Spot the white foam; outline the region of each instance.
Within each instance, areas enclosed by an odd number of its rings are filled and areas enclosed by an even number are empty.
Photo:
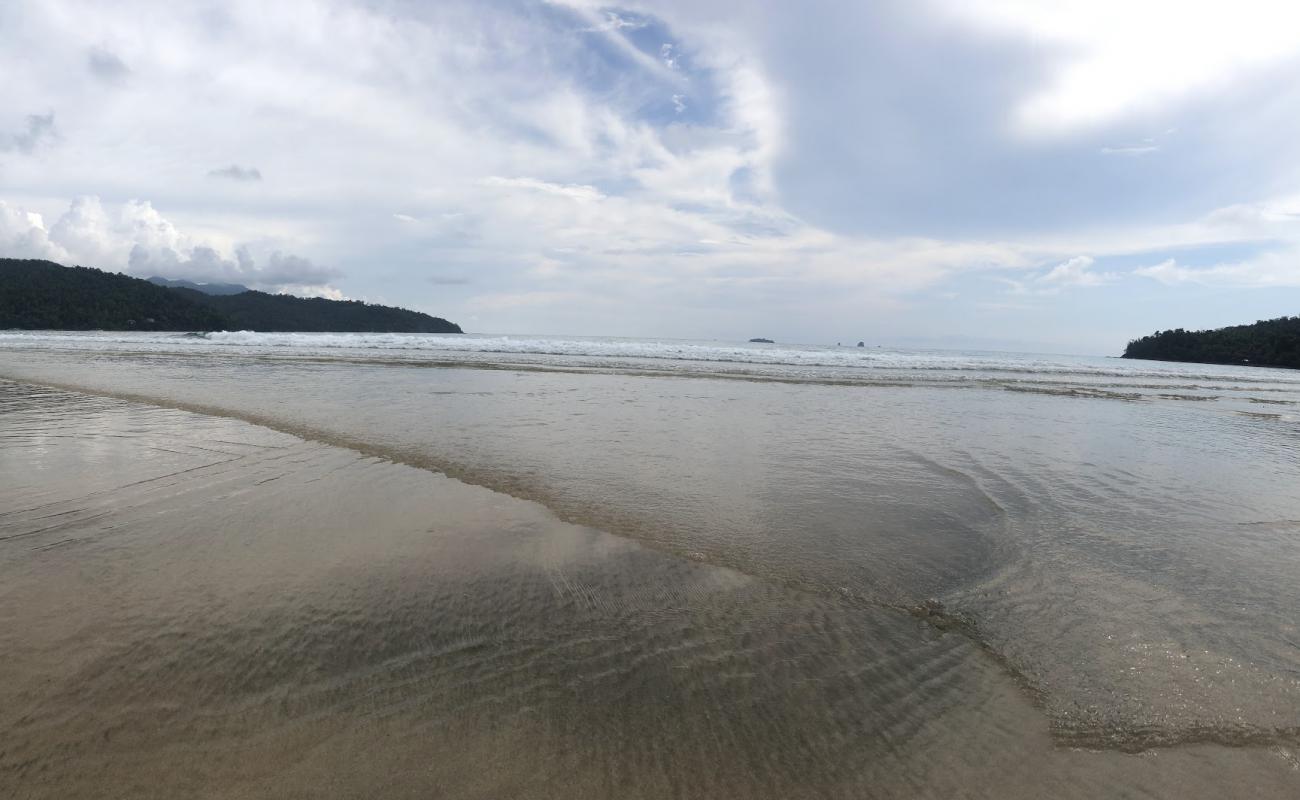
[[[1147,378],[1159,381],[1265,383],[1300,388],[1300,375],[1292,371],[1242,367],[1028,354],[770,344],[630,338],[378,333],[267,333],[247,331],[225,331],[199,335],[164,332],[90,332],[0,331],[0,345],[112,350],[131,349],[168,352],[218,351],[332,355],[345,351],[350,355],[383,358],[412,358],[472,360],[475,354],[496,363],[515,357],[552,363],[649,361],[668,369],[666,362],[730,365],[732,369],[859,370],[936,374],[949,373],[968,379],[978,373],[1099,381],[1112,377],[1128,381]]]

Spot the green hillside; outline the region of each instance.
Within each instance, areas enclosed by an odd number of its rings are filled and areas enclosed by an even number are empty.
[[[1249,324],[1209,330],[1191,331],[1180,329],[1161,331],[1130,342],[1122,356],[1128,358],[1188,362],[1300,368],[1300,317],[1282,317]]]
[[[227,330],[329,332],[389,332],[462,333],[458,324],[412,310],[353,301],[310,299],[251,291],[214,297],[188,288],[168,288],[140,279],[83,267],[66,267],[49,261],[0,259],[0,329],[117,330],[159,330],[192,331]]]

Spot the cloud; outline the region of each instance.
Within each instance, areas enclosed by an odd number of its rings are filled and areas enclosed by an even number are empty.
[[[646,20],[625,16],[607,9],[603,12],[603,21],[596,25],[587,29],[589,31],[631,31],[645,29],[650,23]]]
[[[231,256],[224,255],[218,247],[186,234],[145,201],[132,200],[107,209],[98,197],[86,196],[76,198],[48,230],[41,215],[0,202],[0,248],[10,257],[40,258],[115,271],[123,270],[140,277],[160,276],[206,282],[235,282],[271,291],[289,291],[316,296],[330,296],[339,290],[329,285],[343,275],[339,269],[317,265],[309,259],[272,249],[262,259],[255,259],[247,246],[236,246]]]
[[[302,284],[287,284],[277,287],[276,293],[312,298],[322,298],[332,300],[353,300],[340,290],[329,286]]]
[[[25,129],[20,132],[7,135],[0,135],[0,151],[10,150],[28,154],[32,153],[41,143],[53,140],[56,136],[54,112],[43,115],[30,115],[26,117]]]
[[[1018,280],[1004,276],[994,276],[994,280],[1008,285],[1010,293],[1020,295],[1056,295],[1067,289],[1097,287],[1113,283],[1121,278],[1117,273],[1097,272],[1092,269],[1094,258],[1084,255],[1079,255],[1070,258],[1056,265],[1047,271]]]
[[[548,182],[534,178],[522,177],[509,178],[498,176],[489,176],[480,182],[486,186],[522,189],[550,194],[578,201],[596,201],[601,199],[605,196],[595,187],[588,185],[564,184]]]
[[[1204,248],[1244,243],[1215,257],[1237,265],[1243,253],[1288,249],[1300,240],[1297,207],[1271,199],[1300,196],[1300,55],[1290,26],[1246,0],[1220,42],[1206,42],[1206,22],[1238,12],[1188,7],[1189,28],[1161,26],[1145,6],[1118,16],[1118,0],[1063,2],[1064,26],[1030,2],[808,3],[758,0],[749,14],[717,0],[650,0],[631,11],[584,0],[537,3],[372,3],[361,0],[299,0],[293,4],[225,4],[216,12],[186,3],[18,2],[0,26],[0,74],[25,76],[0,86],[3,109],[58,109],[58,134],[71,144],[40,159],[4,158],[0,197],[8,203],[0,246],[114,269],[136,265],[325,286],[363,296],[397,296],[448,318],[481,312],[482,328],[720,336],[753,320],[777,319],[805,338],[859,325],[953,332],[956,325],[1017,324],[976,315],[980,301],[1012,299],[986,279],[1001,276],[1034,296],[1022,306],[1068,313],[1084,287],[1095,303],[1135,285],[1157,293],[1163,284],[1115,280],[1110,264],[1206,264]],[[0,116],[0,148],[37,147],[53,136]],[[214,179],[248,180],[261,164],[275,165],[275,180],[239,185],[258,191],[214,192]],[[1266,26],[1265,57],[1223,60]],[[473,276],[465,290],[431,289],[460,276]],[[273,264],[276,251],[302,255],[308,263]],[[346,278],[318,270],[323,253]],[[1096,327],[1119,326],[1112,315],[1095,315]],[[55,199],[95,194],[66,208]],[[1201,43],[1213,70],[1196,61]],[[581,308],[557,301],[589,297]],[[938,300],[957,287],[961,300]]]
[[[678,58],[674,53],[674,45],[670,43],[665,43],[660,46],[659,54],[660,58],[666,67],[670,69],[676,69],[678,66]]]
[[[232,163],[230,166],[209,171],[209,177],[224,178],[241,182],[262,181],[262,176],[259,170],[254,167],[242,167]]]
[[[67,257],[66,250],[51,241],[41,215],[11,206],[0,200],[0,251],[7,257],[61,260]]]
[[[307,258],[275,251],[270,256],[267,267],[255,271],[262,283],[277,285],[320,286],[340,277],[342,273],[336,269],[315,264]]]
[[[1157,264],[1135,269],[1134,274],[1171,286],[1194,284],[1223,289],[1246,289],[1300,287],[1300,245],[1273,251],[1265,252],[1252,259],[1203,267],[1190,267],[1181,265],[1174,259],[1168,259]]]
[[[103,48],[95,47],[90,50],[87,57],[87,66],[91,73],[101,80],[110,83],[122,83],[130,74],[131,70],[117,55]]]
[[[1104,155],[1140,156],[1160,151],[1160,146],[1153,144],[1138,144],[1134,145],[1109,146],[1100,148],[1099,152]]]
[[[1035,279],[1035,283],[1057,288],[1088,287],[1100,286],[1118,279],[1114,273],[1100,273],[1090,270],[1095,260],[1088,256],[1077,256],[1055,266],[1051,270]]]
[[[157,275],[170,278],[183,278],[199,282],[226,282],[243,283],[251,287],[317,296],[330,296],[337,291],[327,284],[342,275],[338,270],[317,265],[305,258],[272,251],[264,266],[259,267],[246,248],[237,249],[233,258],[226,258],[212,247],[203,245],[195,246],[186,251],[178,251],[168,247],[151,247],[135,243],[128,256],[128,272],[143,277]]]
[[[1195,91],[1220,86],[1233,76],[1293,57],[1300,46],[1300,11],[1293,5],[1266,0],[1243,0],[1230,4],[1150,0],[1137,4],[1121,0],[1063,0],[1049,4],[1028,0],[942,0],[936,5],[950,16],[983,32],[1008,33],[1033,39],[1041,48],[1055,50],[1056,59],[1036,90],[1025,94],[1014,109],[1014,121],[1025,131],[1047,135],[1102,124],[1126,114],[1151,110],[1152,106],[1180,101]]]
[[[1158,136],[1149,136],[1124,144],[1100,147],[1099,153],[1103,155],[1128,156],[1132,157],[1148,155],[1160,151],[1164,143],[1177,132],[1177,128],[1169,128]]]

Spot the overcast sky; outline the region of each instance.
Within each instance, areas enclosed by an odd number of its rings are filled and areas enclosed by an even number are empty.
[[[1300,6],[1293,2],[914,0],[903,2],[724,2],[681,0],[612,6],[575,2],[411,2],[324,0],[177,2],[7,0],[0,10],[0,255],[39,257],[137,274],[241,282],[261,289],[357,298],[418,308],[484,332],[656,336],[986,346],[1108,354],[1155,328],[1217,326],[1300,312]]]

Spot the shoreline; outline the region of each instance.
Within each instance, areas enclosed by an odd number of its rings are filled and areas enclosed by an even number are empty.
[[[1185,743],[1145,751],[1160,762],[1114,750],[1079,750],[1055,738],[1043,713],[987,651],[936,617],[805,590],[664,552],[608,533],[562,522],[549,509],[432,471],[247,422],[108,395],[5,380],[5,441],[11,478],[43,464],[65,483],[8,481],[44,493],[37,513],[8,493],[0,524],[6,538],[34,514],[62,527],[0,540],[7,553],[0,607],[10,624],[9,706],[26,721],[0,764],[0,786],[13,779],[26,796],[92,796],[89,768],[130,783],[132,769],[158,783],[142,797],[181,791],[176,775],[146,765],[166,750],[217,787],[241,786],[252,796],[310,790],[316,777],[348,764],[347,794],[366,795],[384,771],[406,785],[509,796],[664,796],[682,779],[709,796],[780,796],[817,786],[832,796],[859,794],[866,785],[889,796],[944,796],[980,785],[987,796],[1088,796],[1116,785],[1202,790],[1247,765],[1275,776],[1260,783],[1263,796],[1286,796],[1293,788],[1279,742]],[[498,765],[490,775],[468,775],[450,764],[430,776],[408,765],[470,754]],[[613,764],[642,771],[639,795],[603,772]],[[253,760],[243,779],[211,759],[222,753]],[[703,754],[722,773],[688,778]],[[830,772],[815,770],[826,747],[841,752]],[[270,744],[265,755],[239,749],[241,737]],[[317,771],[271,777],[305,758]],[[375,745],[403,740],[396,754],[380,755]],[[346,708],[355,731],[332,724]],[[433,720],[456,736],[427,736]],[[302,726],[310,718],[325,724],[320,737]],[[718,751],[717,730],[739,737]],[[639,746],[660,754],[640,768]],[[639,747],[609,750],[590,737]],[[586,752],[585,767],[559,753]],[[32,638],[42,625],[65,635]],[[942,779],[928,765],[938,762],[953,772]],[[87,574],[118,574],[105,586]],[[94,738],[98,724],[122,733]],[[508,788],[527,774],[529,790]]]
[[[743,552],[719,550],[675,531],[664,532],[664,519],[629,514],[621,505],[589,502],[584,492],[575,496],[564,483],[520,469],[505,470],[454,456],[401,439],[346,434],[333,418],[322,417],[323,424],[311,424],[310,417],[294,423],[287,422],[278,403],[260,413],[248,404],[196,402],[186,397],[201,394],[193,391],[170,395],[106,388],[23,376],[15,379],[62,390],[195,413],[256,425],[306,440],[429,472],[539,506],[565,523],[597,529],[663,555],[726,568],[783,588],[866,608],[907,615],[930,628],[969,639],[1050,722],[1052,734],[1060,745],[1127,752],[1143,752],[1208,741],[1227,746],[1300,746],[1300,727],[1243,723],[1230,717],[1219,721],[1213,712],[1179,721],[1152,716],[1160,707],[1115,716],[1080,704],[1078,700],[1054,689],[1041,661],[1023,660],[1028,655],[1014,638],[1009,640],[1001,630],[987,628],[986,586],[997,586],[999,575],[1014,567],[1018,557],[1009,554],[986,564],[982,557],[959,562],[945,547],[899,552],[897,557],[913,562],[947,558],[960,572],[951,588],[926,590],[900,584],[879,570],[871,580],[854,583],[818,575],[778,573]],[[999,530],[1008,522],[1006,509],[992,499],[976,476],[915,456],[927,473],[970,485],[972,494],[966,516],[994,512],[989,533],[970,532],[989,538],[987,547],[1018,547]],[[1092,692],[1114,692],[1120,679],[1105,678]],[[970,547],[970,533],[950,544]],[[608,376],[588,375],[584,379],[599,382]]]

